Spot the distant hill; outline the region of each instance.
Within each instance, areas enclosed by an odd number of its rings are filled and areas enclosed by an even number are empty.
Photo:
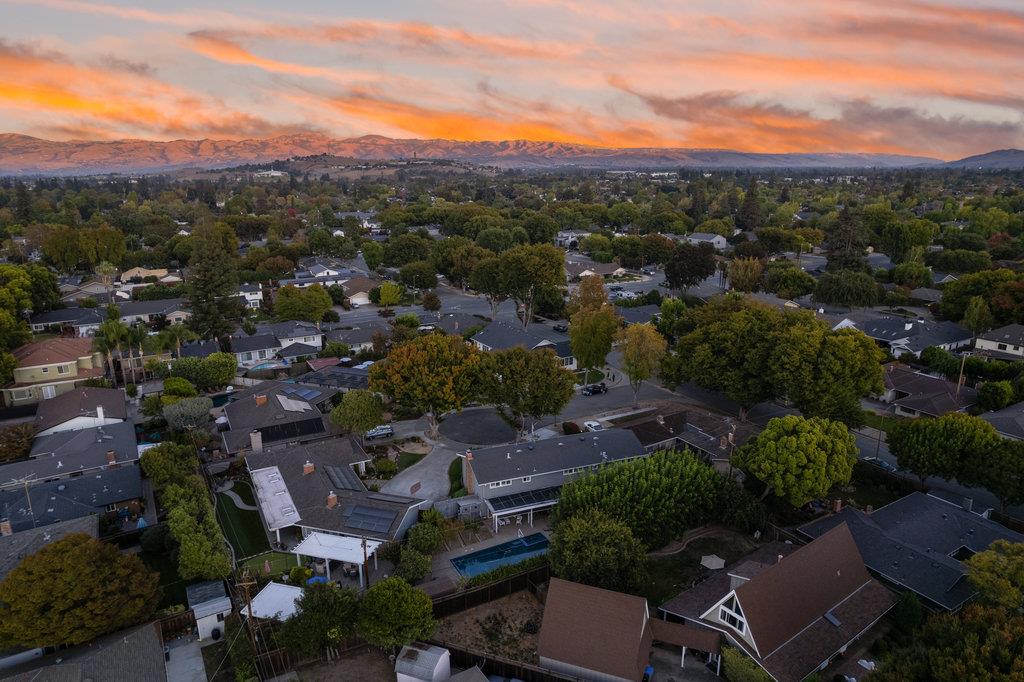
[[[968,157],[945,164],[948,168],[1007,170],[1024,170],[1024,150],[1016,149],[1004,149]]]
[[[463,142],[447,140],[394,139],[375,135],[337,140],[321,134],[314,133],[245,140],[178,140],[163,142],[139,140],[96,141],[51,141],[18,134],[0,134],[0,175],[79,175],[109,173],[148,173],[190,168],[217,168],[323,154],[369,160],[419,159],[445,159],[506,168],[547,168],[570,167],[621,169],[642,168],[661,169],[685,167],[715,169],[774,168],[893,168],[942,165],[940,160],[923,157],[883,154],[827,153],[758,154],[729,150],[670,148],[610,148],[552,142],[510,141],[486,142]]]

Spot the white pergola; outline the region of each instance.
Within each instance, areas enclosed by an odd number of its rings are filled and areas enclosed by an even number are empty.
[[[302,588],[274,582],[270,582],[253,598],[250,605],[252,616],[256,618],[277,620],[284,621],[296,612],[296,601],[302,596]]]
[[[328,580],[330,577],[330,562],[334,560],[359,566],[359,580],[361,589],[365,585],[364,574],[366,564],[372,555],[375,570],[377,566],[376,550],[384,543],[374,540],[317,532],[312,532],[292,550],[296,554],[297,564],[301,564],[301,555],[324,559],[326,563]]]

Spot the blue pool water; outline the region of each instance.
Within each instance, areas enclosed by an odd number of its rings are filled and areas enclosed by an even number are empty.
[[[464,556],[452,559],[452,563],[461,576],[472,577],[502,566],[518,563],[524,560],[547,552],[549,543],[548,538],[539,532],[533,534],[478,551]]]

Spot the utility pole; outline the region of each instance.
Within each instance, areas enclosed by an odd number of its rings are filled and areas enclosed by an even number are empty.
[[[246,604],[247,616],[247,620],[245,627],[249,637],[253,654],[256,655],[258,651],[254,633],[254,623],[251,604],[250,589],[255,583],[251,576],[248,568],[244,568],[241,573],[241,579],[237,581],[236,585],[243,590],[243,598]]]
[[[959,374],[957,385],[955,393],[956,397],[959,397],[959,392],[964,380],[964,373],[966,358],[972,354],[969,352],[963,352],[962,357]]]

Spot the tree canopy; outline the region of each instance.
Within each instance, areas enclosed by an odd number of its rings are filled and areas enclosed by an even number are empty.
[[[611,518],[599,510],[591,509],[560,522],[552,538],[549,555],[553,572],[563,579],[621,592],[632,592],[640,587],[644,576],[646,559],[642,543],[635,538],[629,526],[624,522]]]
[[[372,645],[387,649],[395,649],[416,640],[429,639],[435,631],[437,624],[433,617],[433,607],[429,595],[412,587],[400,577],[390,577],[376,583],[368,589],[360,603],[356,629],[365,640]]]

